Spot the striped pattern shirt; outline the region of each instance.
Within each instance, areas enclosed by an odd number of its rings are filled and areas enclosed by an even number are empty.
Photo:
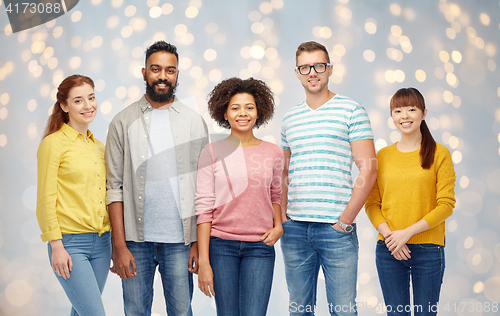
[[[287,111],[282,122],[281,137],[282,149],[291,151],[291,158],[289,166],[289,179],[287,215],[294,220],[302,221],[334,223],[338,221],[351,197],[353,182],[351,171],[354,160],[351,151],[350,142],[365,139],[373,139],[369,118],[364,108],[358,103],[347,97],[338,94],[317,109],[312,111],[305,101]]]

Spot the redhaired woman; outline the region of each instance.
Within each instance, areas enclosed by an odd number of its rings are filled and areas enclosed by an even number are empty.
[[[38,168],[37,217],[42,232],[41,239],[48,242],[48,250],[51,266],[73,307],[70,315],[89,316],[101,316],[105,314],[101,296],[109,271],[111,255],[110,224],[105,204],[106,180],[106,172],[104,160],[104,145],[93,136],[88,127],[96,115],[98,106],[94,92],[94,84],[91,78],[79,75],[73,75],[64,79],[58,87],[57,99],[47,125],[46,132],[37,152]]]

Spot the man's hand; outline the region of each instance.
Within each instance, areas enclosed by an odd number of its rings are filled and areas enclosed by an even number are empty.
[[[110,269],[110,271],[119,275],[123,279],[133,278],[137,274],[135,260],[131,253],[125,245],[121,247],[113,247],[113,256],[112,254],[113,265]]]
[[[191,245],[190,252],[189,250],[188,270],[189,272],[197,274],[199,269],[198,256],[198,246],[197,242],[193,242]]]
[[[335,229],[342,232],[346,232],[345,231],[340,225],[337,224],[339,223],[336,223],[332,225],[334,228]]]

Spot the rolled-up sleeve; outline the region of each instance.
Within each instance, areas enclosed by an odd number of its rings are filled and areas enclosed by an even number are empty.
[[[107,186],[106,204],[108,205],[114,202],[123,202],[123,183],[124,161],[123,135],[118,132],[116,125],[113,120],[109,127],[106,144],[105,155],[107,177],[106,188]]]

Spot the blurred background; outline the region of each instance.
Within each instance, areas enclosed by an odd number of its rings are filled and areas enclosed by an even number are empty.
[[[104,142],[109,122],[120,110],[141,97],[145,90],[140,70],[144,65],[144,49],[157,40],[165,40],[177,45],[180,57],[177,97],[191,99],[208,124],[212,134],[224,133],[207,114],[206,97],[215,84],[228,77],[254,77],[266,81],[275,93],[277,107],[274,118],[267,126],[258,130],[257,137],[279,144],[281,121],[286,110],[302,101],[306,96],[294,73],[296,47],[303,41],[313,40],[323,43],[329,51],[334,70],[329,87],[333,92],[349,96],[362,104],[370,116],[377,150],[399,140],[400,135],[390,119],[389,99],[398,88],[412,86],[420,90],[426,99],[428,111],[427,121],[436,140],[450,149],[455,165],[457,202],[454,214],[446,221],[446,268],[440,303],[440,315],[498,315],[500,292],[500,79],[499,71],[500,4],[498,0],[383,1],[371,0],[300,1],[272,0],[168,1],[82,0],[71,10],[53,21],[13,34],[4,4],[0,1],[0,315],[69,315],[70,304],[49,265],[46,244],[41,241],[35,214],[36,198],[36,152],[55,99],[56,89],[64,77],[76,73],[90,76],[95,82],[99,113],[90,127],[96,138]],[[357,220],[360,245],[357,301],[360,315],[378,315],[383,313],[383,301],[376,271],[374,253],[376,233],[362,209]],[[280,247],[278,243],[274,282],[268,315],[288,315],[288,296]],[[121,282],[117,276],[110,274],[103,296],[107,315],[123,315]],[[196,288],[192,304],[195,315],[215,315],[215,303]],[[167,315],[160,281],[156,278],[153,315]],[[317,315],[328,315],[323,280],[319,281]]]

